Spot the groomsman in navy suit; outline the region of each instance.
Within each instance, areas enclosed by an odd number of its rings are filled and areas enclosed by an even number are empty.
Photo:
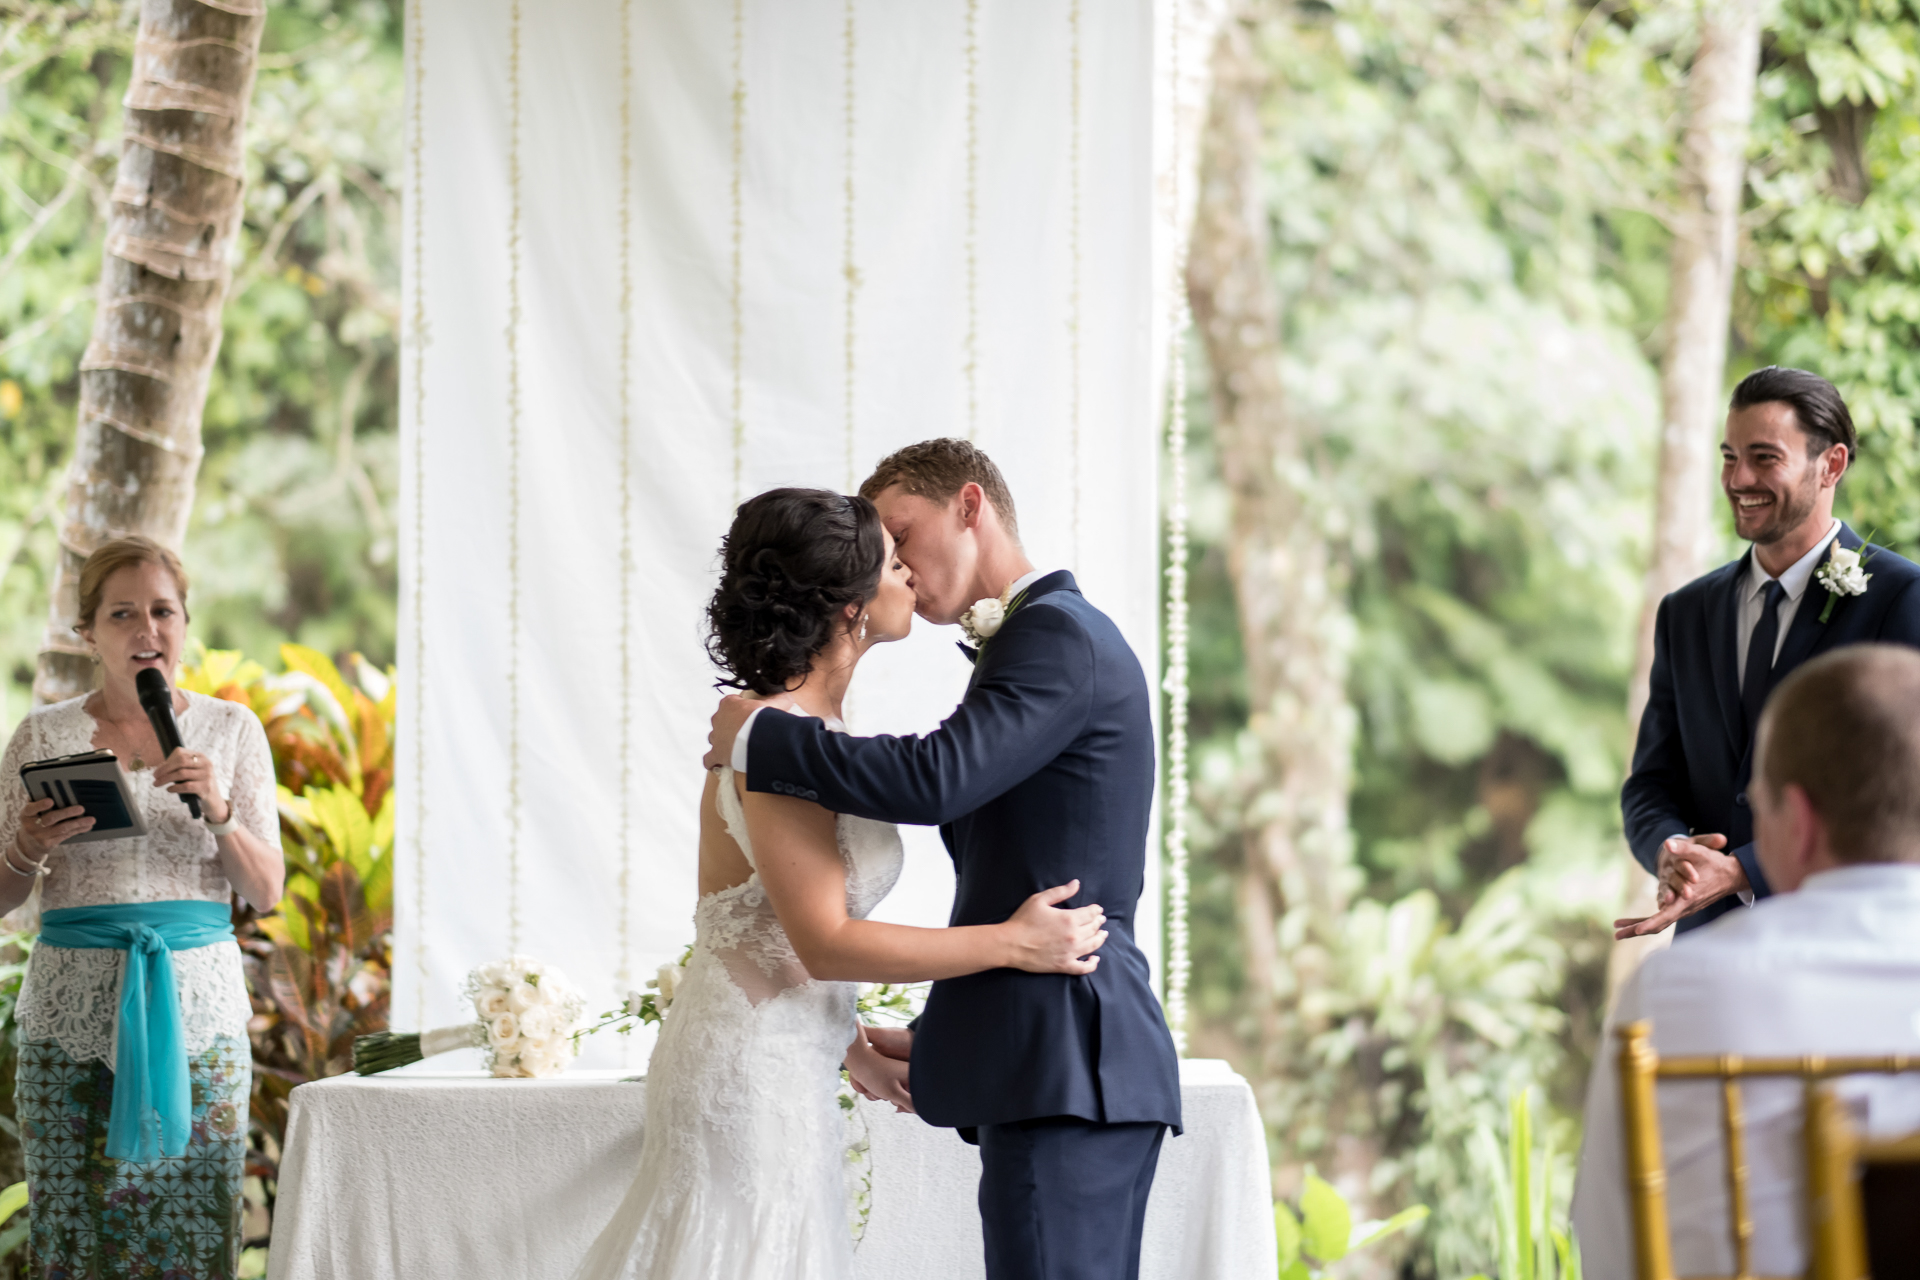
[[[1636,859],[1659,880],[1658,912],[1649,917],[1616,921],[1616,938],[1654,933],[1675,922],[1683,933],[1773,892],[1754,854],[1752,813],[1748,797],[1755,730],[1769,691],[1812,656],[1850,644],[1880,640],[1920,647],[1920,566],[1863,540],[1832,514],[1836,489],[1856,453],[1857,434],[1845,403],[1831,383],[1808,371],[1768,366],[1749,375],[1734,389],[1722,444],[1722,483],[1740,536],[1752,544],[1747,554],[1668,595],[1659,606],[1650,690],[1622,803],[1626,834]]]

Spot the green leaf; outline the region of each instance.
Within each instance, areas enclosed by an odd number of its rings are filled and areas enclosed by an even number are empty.
[[[1278,1266],[1283,1272],[1298,1260],[1301,1245],[1302,1231],[1300,1221],[1285,1202],[1276,1201],[1274,1207],[1275,1226],[1277,1245]]]
[[[1333,1186],[1309,1169],[1301,1198],[1302,1216],[1304,1220],[1303,1243],[1305,1252],[1321,1262],[1335,1262],[1346,1255],[1352,1231],[1351,1211],[1346,1201]]]
[[[1416,1205],[1395,1214],[1383,1221],[1361,1223],[1356,1226],[1349,1247],[1349,1252],[1356,1251],[1423,1221],[1430,1216],[1430,1209],[1424,1205]]]
[[[28,1200],[28,1184],[23,1181],[10,1185],[0,1192],[0,1223],[4,1222],[25,1206]]]
[[[1304,1260],[1296,1258],[1291,1264],[1281,1270],[1278,1280],[1312,1280],[1312,1274]]]

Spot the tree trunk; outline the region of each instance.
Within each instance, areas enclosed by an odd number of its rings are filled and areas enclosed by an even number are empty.
[[[80,367],[80,404],[50,617],[34,688],[40,703],[72,697],[91,688],[92,673],[85,646],[74,632],[79,568],[91,551],[113,537],[141,533],[176,549],[185,535],[201,452],[201,414],[221,335],[221,313],[233,244],[242,220],[245,114],[252,90],[265,12],[263,0],[143,0],[128,92],[122,154],[114,187],[92,335]]]
[[[1309,940],[1344,913],[1353,887],[1348,810],[1354,720],[1345,688],[1352,627],[1323,520],[1321,492],[1307,435],[1288,413],[1280,375],[1279,303],[1272,279],[1260,114],[1268,85],[1247,26],[1233,20],[1223,27],[1214,51],[1212,105],[1202,142],[1199,190],[1187,275],[1190,302],[1210,365],[1217,453],[1232,506],[1228,560],[1240,617],[1252,711],[1250,725],[1262,748],[1263,785],[1250,817],[1258,824],[1245,841],[1240,904],[1247,975],[1271,1069],[1284,1071],[1275,1010],[1297,990],[1299,975],[1281,970],[1301,957],[1280,952],[1276,936],[1283,916],[1305,913]],[[1327,1170],[1360,1205],[1368,1204],[1363,1167]],[[1363,1154],[1349,1160],[1336,1151],[1336,1165],[1372,1165]]]
[[[1653,547],[1646,576],[1629,710],[1635,733],[1647,700],[1657,609],[1666,595],[1704,572],[1710,544],[1716,446],[1725,411],[1725,368],[1745,161],[1759,58],[1759,0],[1702,0],[1699,46],[1689,76],[1671,254],[1666,349],[1662,366],[1662,425]],[[1610,990],[1629,973],[1656,940],[1638,939],[1616,945],[1610,964]],[[1638,872],[1629,895],[1629,914],[1647,914],[1653,907],[1654,881]]]

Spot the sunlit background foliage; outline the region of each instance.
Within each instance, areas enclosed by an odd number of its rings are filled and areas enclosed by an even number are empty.
[[[1433,1206],[1428,1221],[1381,1244],[1410,1275],[1450,1277],[1517,1266],[1499,1213],[1519,1177],[1542,1222],[1561,1222],[1625,860],[1615,800],[1629,749],[1626,692],[1650,511],[1675,128],[1695,20],[1686,0],[1259,0],[1251,5],[1268,85],[1268,192],[1290,412],[1312,428],[1319,522],[1336,553],[1357,739],[1351,808],[1356,905],[1337,921],[1282,920],[1293,990],[1284,1010],[1252,1008],[1243,979],[1235,865],[1262,794],[1226,556],[1226,495],[1212,464],[1205,358],[1191,353],[1197,472],[1195,588],[1195,1049],[1234,1060],[1254,1081],[1272,1129],[1277,1192],[1304,1208],[1308,1166],[1361,1168],[1376,1199]],[[393,711],[382,674],[393,658],[401,14],[392,0],[282,0],[272,6],[251,116],[246,226],[205,421],[206,454],[188,546],[196,634],[213,649],[282,656],[278,675],[217,655],[196,676],[274,718],[296,876],[288,902],[249,939],[260,1020],[253,1236],[263,1234],[278,1121],[291,1083],[342,1069],[341,1039],[384,1016],[383,855],[392,814],[376,764]],[[1769,12],[1756,113],[1729,378],[1774,360],[1816,369],[1842,385],[1863,431],[1862,463],[1843,491],[1842,512],[1910,555],[1920,546],[1920,508],[1909,500],[1920,463],[1920,0],[1783,0]],[[27,710],[119,129],[135,6],[106,0],[0,1],[0,682],[7,726]],[[1532,1084],[1531,1128],[1559,1158],[1544,1170],[1511,1099]],[[1257,1053],[1262,1018],[1279,1019],[1280,1059]]]

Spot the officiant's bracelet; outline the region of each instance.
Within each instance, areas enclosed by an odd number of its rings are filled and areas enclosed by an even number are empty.
[[[239,821],[237,811],[237,806],[230,804],[229,811],[229,818],[222,823],[215,823],[208,819],[204,819],[207,829],[216,837],[230,834],[239,827]]]

